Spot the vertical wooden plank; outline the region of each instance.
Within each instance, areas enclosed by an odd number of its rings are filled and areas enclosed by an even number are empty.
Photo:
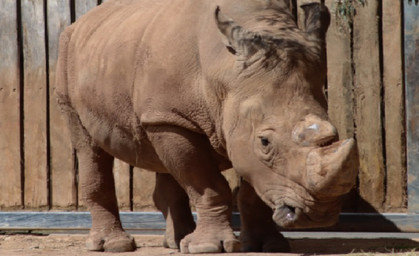
[[[335,0],[326,0],[325,4],[328,7],[331,14],[331,22],[326,36],[327,52],[327,84],[328,106],[328,114],[331,121],[337,129],[340,138],[342,139],[354,137],[354,104],[352,60],[351,35],[350,32],[340,29],[341,25],[335,14],[336,3]],[[344,211],[352,211],[356,210],[357,193],[354,188],[349,195],[345,196],[345,201],[343,207]]]
[[[57,62],[59,36],[66,26],[71,24],[70,4],[68,0],[47,0],[47,8],[48,38],[49,82],[49,91],[50,117],[49,121],[50,137],[50,161],[51,183],[51,203],[53,209],[75,209],[77,203],[76,200],[77,196],[76,181],[74,166],[74,162],[73,149],[71,144],[70,133],[65,119],[60,110],[56,100],[55,91],[56,66]]]
[[[385,208],[387,212],[401,212],[406,210],[406,169],[405,152],[404,103],[402,56],[402,1],[382,1],[382,30],[383,52],[383,77],[385,116],[385,138],[386,160],[386,184],[387,188]]]
[[[17,1],[0,1],[0,40],[1,44],[0,57],[0,139],[0,176],[3,178],[0,182],[0,209],[22,207],[21,181],[20,128],[20,81],[19,58],[18,42],[17,23]]]
[[[115,183],[117,199],[118,201],[119,209],[122,210],[126,211],[131,209],[130,188],[130,165],[120,160],[115,158],[114,163],[113,171],[115,179]]]
[[[353,35],[354,58],[355,72],[354,76],[355,94],[355,111],[356,133],[360,158],[359,189],[361,197],[365,200],[364,210],[368,210],[371,206],[376,210],[382,210],[384,201],[384,169],[382,129],[380,65],[378,18],[378,0],[369,0],[367,5],[364,7],[357,8],[357,14],[354,18]]]
[[[419,213],[419,85],[419,68],[419,6],[412,3],[412,1],[404,0],[404,29],[405,61],[405,75],[406,97],[407,131],[407,159],[408,181],[408,211],[411,213]]]
[[[133,207],[134,211],[156,211],[152,197],[153,192],[155,187],[156,178],[156,174],[157,173],[138,168],[134,168],[133,173]]]
[[[350,138],[354,136],[354,120],[353,111],[354,105],[352,64],[351,39],[351,34],[340,30],[338,22],[334,14],[335,10],[333,9],[335,4],[335,0],[326,0],[326,4],[332,14],[330,26],[326,36],[327,46],[327,57],[328,71],[327,75],[328,89],[328,113],[331,120],[337,129],[340,138]]]
[[[48,207],[48,203],[47,150],[47,88],[46,65],[45,38],[44,10],[43,1],[25,0],[21,0],[22,14],[23,44],[24,72],[24,130],[25,182],[24,194],[25,192],[25,207],[39,209]]]
[[[98,1],[96,0],[75,0],[75,9],[76,19],[80,18],[83,15],[96,6],[97,6]]]

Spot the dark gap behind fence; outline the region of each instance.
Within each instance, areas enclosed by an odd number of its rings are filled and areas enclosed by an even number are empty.
[[[16,1],[17,21],[17,41],[18,45],[19,65],[19,94],[20,92],[19,102],[20,130],[20,152],[21,164],[20,175],[21,179],[20,183],[21,189],[21,207],[24,208],[25,206],[25,174],[24,176],[25,171],[24,136],[24,92],[24,63],[23,48],[22,13],[21,1]]]
[[[49,77],[50,79],[49,60],[49,41],[48,18],[48,0],[44,0],[44,16],[45,50],[45,59],[46,81],[46,138],[47,148],[46,152],[47,162],[47,173],[46,175],[47,179],[46,183],[47,187],[47,206],[50,211],[52,208],[52,196],[53,190],[52,192],[51,161],[51,150],[50,115],[50,91],[49,93],[50,86],[50,82]]]

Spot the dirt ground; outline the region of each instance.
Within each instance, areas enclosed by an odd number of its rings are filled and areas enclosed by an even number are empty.
[[[289,239],[292,251],[291,253],[283,254],[259,253],[248,253],[222,254],[225,256],[252,255],[256,256],[279,255],[293,256],[298,255],[373,255],[377,254],[398,255],[419,255],[419,238],[409,239],[318,239],[309,238],[311,239]],[[54,256],[58,255],[63,256],[98,256],[109,255],[109,253],[93,252],[86,251],[84,245],[86,235],[76,234],[53,234],[47,235],[8,234],[0,236],[0,255],[15,256]],[[177,250],[163,248],[161,245],[162,239],[162,235],[133,235],[137,242],[138,247],[137,251],[128,253],[119,253],[114,255],[121,256],[147,256],[168,255],[172,256],[181,255]]]

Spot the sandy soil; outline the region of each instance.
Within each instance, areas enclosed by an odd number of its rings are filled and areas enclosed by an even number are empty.
[[[289,256],[300,255],[341,255],[345,254],[360,255],[367,255],[384,253],[390,255],[404,255],[408,256],[419,255],[419,239],[289,239],[292,250],[292,253],[274,255],[285,255]],[[15,234],[13,235],[0,235],[0,255],[15,256],[51,256],[55,255],[66,256],[100,256],[109,255],[108,253],[94,252],[87,252],[84,247],[85,235],[58,234],[44,235],[39,235]],[[120,256],[146,256],[168,255],[172,256],[181,255],[177,250],[163,248],[161,245],[162,236],[158,235],[134,235],[139,247],[136,252],[114,254]],[[244,253],[226,254],[225,252],[224,256],[252,255],[257,256],[262,256],[273,255],[269,253]]]

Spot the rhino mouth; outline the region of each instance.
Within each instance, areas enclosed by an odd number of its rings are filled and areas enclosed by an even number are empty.
[[[347,193],[354,185],[358,171],[357,150],[355,143],[353,139],[348,139],[339,141],[325,141],[325,146],[312,148],[307,155],[306,160],[306,182],[303,187],[313,199],[312,203],[313,205],[309,207],[301,202],[292,200],[282,200],[276,203],[274,208],[273,219],[276,224],[282,228],[309,228],[324,227],[334,225],[337,221],[339,215],[337,209],[340,209],[341,196]]]
[[[335,225],[338,220],[339,212],[332,211],[328,214],[322,214],[306,213],[300,208],[284,204],[282,206],[275,208],[273,216],[274,221],[279,228],[291,229],[308,228],[313,228],[326,227]]]

